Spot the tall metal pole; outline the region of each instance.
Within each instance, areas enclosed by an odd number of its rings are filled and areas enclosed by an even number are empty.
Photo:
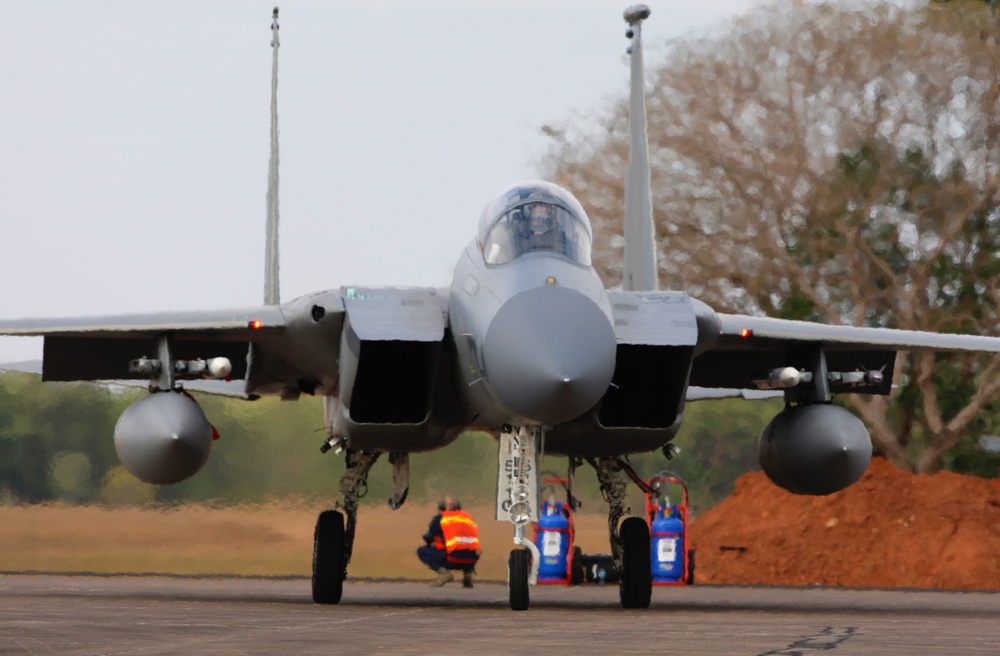
[[[279,182],[279,152],[277,102],[279,34],[278,13],[278,6],[273,9],[272,34],[272,47],[273,51],[272,68],[271,118],[270,139],[270,156],[268,174],[266,236],[264,304],[269,305],[279,304],[279,259],[278,236],[279,212],[278,192]]]

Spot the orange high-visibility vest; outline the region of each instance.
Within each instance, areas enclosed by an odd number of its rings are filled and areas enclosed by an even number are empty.
[[[477,525],[469,514],[460,510],[441,512],[441,527],[444,538],[448,561],[461,564],[474,563],[475,559],[464,557],[453,552],[467,551],[480,552],[480,546]]]

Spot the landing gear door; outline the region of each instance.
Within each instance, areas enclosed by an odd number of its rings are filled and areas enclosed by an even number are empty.
[[[496,512],[495,519],[499,521],[513,521],[511,513],[512,506],[517,503],[517,510],[528,513],[528,521],[534,522],[538,520],[537,481],[537,462],[536,439],[531,431],[522,429],[517,432],[504,432],[500,433],[499,446]]]

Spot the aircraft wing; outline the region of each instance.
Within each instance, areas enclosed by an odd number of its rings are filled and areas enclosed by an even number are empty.
[[[164,334],[171,334],[178,359],[228,357],[233,366],[232,378],[242,378],[246,375],[248,344],[271,338],[285,329],[286,321],[282,306],[260,306],[256,307],[201,311],[163,312],[140,314],[4,320],[0,321],[0,336],[44,336],[42,374],[44,380],[112,380],[145,377],[127,372],[129,362],[142,357],[157,357],[157,338]]]
[[[431,288],[401,287],[369,288],[347,287],[307,295],[282,304],[217,310],[13,320],[0,320],[0,336],[43,336],[42,380],[63,381],[117,381],[150,379],[148,374],[129,373],[129,363],[140,358],[158,358],[159,337],[169,334],[174,356],[177,361],[226,357],[232,365],[231,380],[243,379],[243,386],[210,380],[185,380],[185,387],[214,394],[255,398],[262,394],[280,394],[284,398],[295,398],[298,393],[337,393],[341,367],[340,356],[342,333],[348,325],[353,340],[382,343],[440,342],[444,337],[447,320],[447,294]]]
[[[805,343],[819,343],[833,348],[847,350],[873,350],[877,349],[987,352],[1000,352],[1000,337],[950,334],[907,330],[830,325],[809,322],[742,315],[719,314],[721,329],[718,344],[719,349],[769,348],[781,345],[787,346]]]
[[[880,383],[831,383],[831,392],[855,392],[887,394],[891,388],[892,372],[897,351],[935,351],[1000,353],[1000,337],[950,334],[895,329],[828,325],[809,322],[742,315],[719,314],[719,337],[695,358],[690,379],[690,386],[709,388],[755,389],[756,384],[767,372],[789,366],[808,368],[809,353],[821,346],[826,356],[828,371],[835,372],[880,371],[884,374]]]
[[[189,391],[196,391],[207,394],[236,398],[247,399],[248,397],[244,389],[244,382],[240,380],[191,380],[184,382],[184,388]],[[4,363],[0,363],[0,373],[12,372],[42,375],[42,359]],[[149,380],[116,379],[114,380],[100,380],[95,382],[113,385],[147,388],[149,384]]]

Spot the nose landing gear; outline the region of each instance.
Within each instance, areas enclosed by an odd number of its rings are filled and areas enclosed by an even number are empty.
[[[513,610],[527,610],[530,601],[529,585],[537,582],[540,554],[533,541],[524,537],[527,522],[538,521],[538,471],[537,452],[544,436],[544,428],[536,426],[505,430],[500,436],[497,511],[496,520],[510,520],[515,528],[514,544],[518,547],[511,551],[508,560],[509,607]],[[634,516],[623,519],[629,511],[625,506],[626,486],[625,473],[646,491],[645,484],[621,458],[586,459],[595,469],[603,494],[609,505],[608,522],[613,565],[618,575],[621,603],[624,608],[647,608],[651,602],[652,582],[649,526],[643,517]],[[571,461],[571,470],[576,463]]]
[[[529,522],[537,520],[537,449],[543,439],[543,429],[539,426],[527,428],[512,428],[501,433],[498,480],[497,520],[510,520],[515,529],[514,544],[518,547],[510,552],[508,563],[508,580],[510,609],[518,611],[527,610],[530,598],[528,585],[536,583],[540,555],[534,543],[525,537],[525,527]]]

